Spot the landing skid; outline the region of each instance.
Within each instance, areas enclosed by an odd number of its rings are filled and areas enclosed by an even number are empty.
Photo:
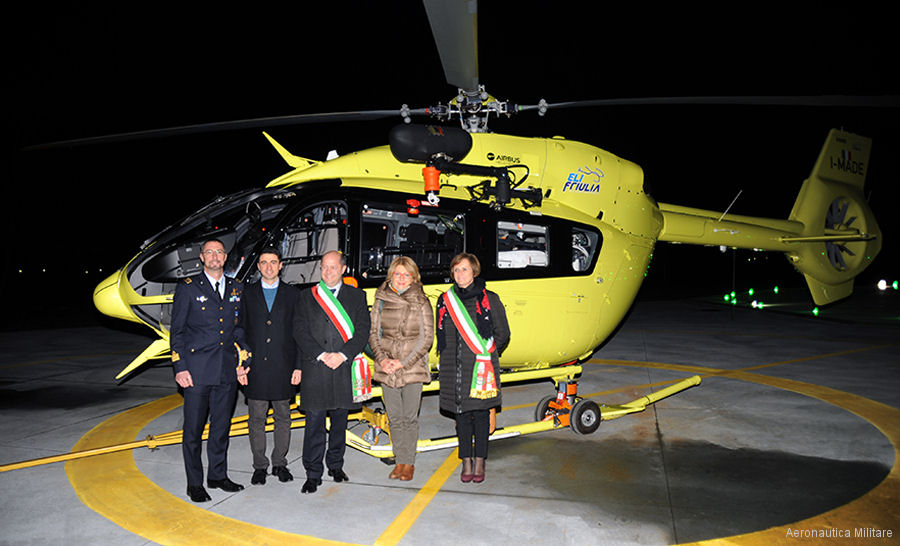
[[[569,427],[578,434],[587,434],[595,431],[601,422],[644,410],[648,405],[700,383],[700,376],[694,376],[623,405],[599,405],[592,401],[578,397],[576,376],[582,372],[581,366],[561,367],[501,374],[501,384],[538,379],[552,379],[558,386],[557,394],[543,398],[536,406],[534,422],[498,428],[488,437],[491,441]],[[389,440],[389,422],[383,410],[365,408],[350,415],[347,420],[355,420],[367,424],[367,430],[361,437],[349,430],[345,433],[347,446],[386,461],[394,456]],[[159,447],[181,443],[183,431],[177,430],[133,442],[14,463],[0,466],[0,473],[18,469],[143,447],[153,450]],[[456,447],[458,443],[456,436],[418,440],[417,453]],[[248,434],[248,415],[243,415],[232,418],[230,437]],[[305,428],[305,421],[296,405],[292,405],[291,428]],[[439,382],[433,381],[423,386],[423,392],[439,391]],[[265,430],[270,433],[274,428],[273,418],[269,415]],[[374,387],[373,396],[381,396],[381,387]],[[208,424],[201,438],[206,440],[208,432]],[[383,438],[386,445],[378,445]]]
[[[577,395],[577,381],[570,380],[565,383],[559,381],[557,395],[544,397],[535,407],[535,420],[542,422],[552,421],[556,429],[568,426],[577,434],[591,434],[599,427],[600,422],[615,419],[631,413],[641,412],[650,404],[699,384],[702,380],[696,375],[623,405],[614,405],[598,404],[591,400],[582,398]]]
[[[492,441],[570,427],[577,434],[589,434],[595,432],[602,421],[615,419],[628,414],[642,411],[650,404],[699,384],[701,379],[696,375],[623,405],[598,405],[595,401],[578,397],[576,376],[581,373],[581,366],[501,374],[501,384],[540,378],[551,378],[557,385],[557,394],[548,396],[539,401],[535,409],[535,421],[518,425],[496,428],[488,438]],[[364,407],[361,411],[350,415],[349,419],[354,419],[369,425],[367,430],[361,437],[348,429],[346,435],[347,445],[369,455],[383,459],[394,457],[389,437],[390,431],[387,415],[379,409],[375,410]],[[417,444],[417,453],[458,447],[458,438],[454,435],[429,439],[420,439]],[[424,386],[423,392],[439,390],[439,383],[434,381]],[[379,445],[383,439],[385,445]]]

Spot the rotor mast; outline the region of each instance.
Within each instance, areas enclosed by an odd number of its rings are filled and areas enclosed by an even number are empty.
[[[477,21],[478,9],[477,0],[448,2],[443,0],[423,0],[430,25],[448,84],[457,88],[457,96],[446,103],[426,109],[428,114],[442,121],[458,116],[463,129],[470,133],[488,133],[488,119],[492,113],[510,115],[516,111],[516,106],[493,98],[486,91],[484,86],[479,82],[478,65]],[[404,115],[404,121],[410,123],[409,117]]]

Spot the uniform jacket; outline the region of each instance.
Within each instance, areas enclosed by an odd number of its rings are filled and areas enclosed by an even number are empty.
[[[181,280],[176,286],[172,310],[170,344],[175,372],[190,371],[194,385],[206,385],[221,384],[236,380],[237,353],[235,343],[241,347],[245,346],[243,329],[238,325],[238,319],[243,287],[241,281],[223,276],[225,283],[224,297],[221,301],[205,275],[201,273]]]
[[[440,409],[456,414],[476,410],[485,410],[501,405],[501,395],[488,399],[473,398],[469,396],[475,361],[475,355],[462,339],[449,315],[444,315],[443,322],[446,346],[441,352],[439,361],[440,399]],[[490,354],[499,390],[500,382],[499,354],[506,348],[511,336],[504,307],[496,293],[486,290],[490,305],[494,339],[497,350]],[[475,298],[461,300],[470,316],[475,316]]]
[[[354,335],[346,342],[314,297],[311,288],[302,289],[294,318],[294,338],[300,347],[302,376],[300,387],[301,398],[300,410],[354,409],[359,406],[352,401],[351,373],[350,366],[352,359],[363,350],[367,342],[370,329],[370,321],[365,294],[361,289],[344,284],[339,290],[338,298],[354,326]],[[329,368],[317,358],[322,352],[340,352],[347,356],[347,360],[335,370]]]
[[[299,289],[281,280],[278,285],[271,311],[267,307],[261,283],[257,282],[246,286],[244,290],[239,318],[244,328],[248,349],[252,354],[248,384],[244,389],[245,396],[249,399],[260,400],[283,400],[291,398],[296,394],[296,386],[290,384],[291,377],[295,369],[300,369],[300,354],[293,336],[293,320],[300,295]]]
[[[368,341],[375,360],[373,379],[389,387],[399,388],[409,383],[426,383],[430,381],[428,354],[434,338],[433,311],[420,283],[413,283],[402,295],[395,292],[389,285],[389,281],[385,281],[376,291],[374,304],[371,311],[371,329]],[[400,360],[404,367],[392,374],[386,374],[379,363],[387,358]]]

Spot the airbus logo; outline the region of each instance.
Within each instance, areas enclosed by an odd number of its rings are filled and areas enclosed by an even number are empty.
[[[521,162],[520,157],[503,154],[497,155],[491,152],[487,152],[486,158],[490,161],[494,161],[506,163],[517,164]]]

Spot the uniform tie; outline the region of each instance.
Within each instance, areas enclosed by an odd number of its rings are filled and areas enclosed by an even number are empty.
[[[219,301],[222,301],[222,296],[219,290],[220,282],[221,281],[216,281],[215,284],[215,291]]]

